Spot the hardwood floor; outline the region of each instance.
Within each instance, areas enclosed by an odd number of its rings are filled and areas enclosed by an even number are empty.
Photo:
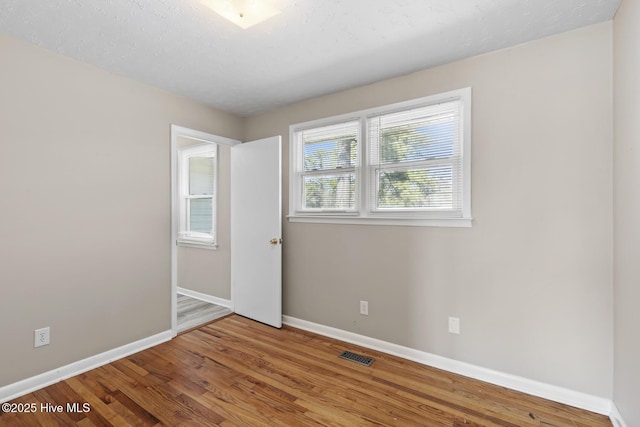
[[[598,427],[612,425],[606,417],[459,376],[402,359],[288,327],[278,330],[235,315],[231,315],[180,335],[171,341],[14,400],[12,404],[34,404],[39,409],[34,413],[0,413],[0,425],[15,426],[126,426],[130,425],[207,426],[439,426],[458,427],[497,426],[507,427],[546,426]],[[337,357],[344,349],[376,359],[370,368]],[[67,403],[88,404],[89,412],[66,412]],[[48,413],[41,410],[41,405],[63,405],[62,413]]]
[[[203,324],[207,323],[232,313],[229,308],[210,303],[178,293],[177,298],[177,331],[182,332]]]

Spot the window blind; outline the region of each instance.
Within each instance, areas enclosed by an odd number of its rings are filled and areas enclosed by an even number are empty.
[[[302,206],[302,211],[352,211],[356,209],[358,152],[359,148],[359,121],[349,121],[342,123],[306,130],[299,132],[301,150]]]
[[[376,115],[368,117],[369,165],[372,182],[370,200],[372,211],[447,211],[455,215],[462,215],[462,138],[461,125],[462,103],[456,100],[407,110]]]

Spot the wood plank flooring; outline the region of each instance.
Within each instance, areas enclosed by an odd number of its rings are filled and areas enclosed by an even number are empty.
[[[177,329],[179,333],[195,327],[225,316],[232,312],[229,308],[210,303],[178,293],[177,298]]]
[[[0,413],[0,426],[152,426],[156,425],[183,426],[435,426],[460,427],[497,426],[505,427],[550,426],[592,427],[612,426],[606,417],[459,376],[402,359],[285,326],[280,331],[236,315],[231,315],[180,335],[173,340],[14,400],[12,404],[34,404],[39,409],[34,413]],[[377,359],[370,368],[337,357],[344,349]],[[89,412],[67,412],[67,403],[88,404]],[[61,413],[48,413],[40,409],[41,405],[64,405]]]

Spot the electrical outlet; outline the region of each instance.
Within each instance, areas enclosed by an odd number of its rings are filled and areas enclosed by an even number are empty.
[[[460,319],[455,317],[449,317],[448,320],[448,329],[449,333],[456,334],[460,334]]]
[[[50,327],[46,327],[44,328],[38,329],[34,331],[34,348],[40,347],[42,346],[49,345],[50,341]]]
[[[360,301],[360,314],[363,315],[368,315],[368,301]]]

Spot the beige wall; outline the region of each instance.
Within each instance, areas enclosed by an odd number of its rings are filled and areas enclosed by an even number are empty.
[[[287,315],[400,344],[435,354],[607,398],[612,398],[612,173],[612,29],[608,22],[432,69],[292,105],[246,120],[245,140],[283,134],[283,165],[288,165],[288,125],[469,86],[473,88],[472,181],[472,211],[475,223],[471,229],[329,225],[284,223],[284,311]],[[462,333],[458,336],[447,333],[447,316],[460,316]],[[358,300],[369,300],[369,317],[358,315]],[[284,212],[288,210],[288,170],[284,170]]]
[[[637,306],[640,301],[640,265],[638,258],[640,251],[640,195],[638,191],[640,183],[640,103],[640,52],[638,43],[640,39],[640,5],[638,1],[625,0],[614,18],[614,111],[615,115],[614,164],[615,262],[614,300],[615,308],[615,367],[615,403],[629,426],[640,426],[640,395],[639,391],[640,377],[640,342],[638,329],[640,325],[640,311]]]
[[[237,139],[249,140],[276,134],[283,134],[283,165],[288,165],[288,125],[469,86],[473,87],[473,229],[284,224],[284,313],[467,362],[601,396],[612,397],[612,282],[613,268],[611,23],[606,23],[360,88],[318,98],[243,120],[212,109],[0,35],[3,65],[0,69],[0,197],[4,221],[0,221],[0,342],[0,386],[40,373],[170,328],[170,123]],[[631,222],[637,200],[617,198],[617,283],[616,399],[625,416],[634,410],[632,382],[638,351],[631,338],[634,321],[632,307],[634,270],[631,258],[634,241],[623,234],[638,231]],[[626,1],[616,20],[616,49],[634,61],[617,59],[618,92],[636,91],[637,57],[630,54],[638,34],[621,36],[639,17]],[[619,116],[617,122],[617,194],[628,194],[633,188],[620,182],[620,177],[635,177],[631,140],[638,137],[637,121]],[[33,329],[51,325],[52,345],[33,350]],[[456,337],[445,332],[449,315],[461,317],[462,334]],[[618,96],[616,107],[630,118],[635,98]],[[369,300],[370,316],[358,316],[358,300]],[[228,299],[229,286],[214,287],[211,294]],[[288,170],[284,169],[284,211],[287,212]],[[200,266],[207,251],[195,250],[192,260]],[[219,250],[220,264],[219,273],[229,266]]]
[[[140,84],[22,42],[0,35],[0,200],[2,220],[0,224],[0,283],[3,291],[0,301],[0,387],[171,328],[170,285],[170,125],[175,124],[232,138],[240,138],[241,119],[146,85]],[[51,326],[51,346],[33,349],[34,328]]]
[[[223,299],[230,299],[230,173],[230,159],[231,147],[219,143],[218,148],[217,225],[217,237],[218,249],[211,250],[189,247],[178,247],[177,253],[178,287],[190,290]]]

